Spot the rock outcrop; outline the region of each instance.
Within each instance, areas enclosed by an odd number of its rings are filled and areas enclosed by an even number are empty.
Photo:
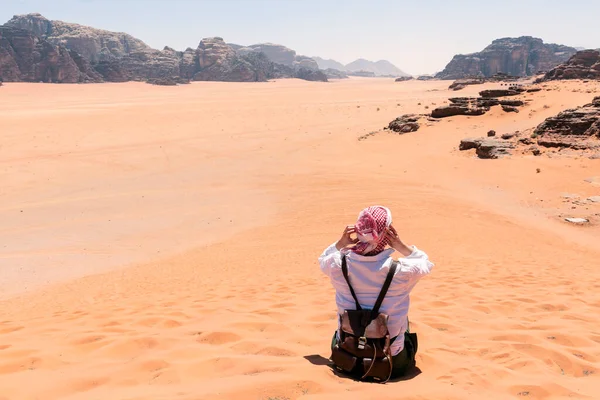
[[[395,132],[402,133],[400,134],[406,133],[413,132],[418,130],[420,126],[418,122],[421,116],[414,114],[407,114],[397,118],[388,124],[388,129],[389,129]]]
[[[548,118],[537,127],[534,132],[538,145],[545,147],[552,147],[582,149],[600,148],[600,96],[593,99],[592,103],[583,106],[575,109],[566,110],[553,117]]]
[[[460,141],[459,150],[463,151],[472,149],[476,149],[476,154],[479,158],[486,159],[497,159],[511,154],[511,152],[515,147],[514,143],[499,139],[481,138],[467,138]]]
[[[518,90],[515,88],[512,88],[508,89],[494,89],[481,91],[479,94],[482,98],[493,98],[511,96],[519,95],[519,94],[523,92]]]
[[[488,111],[483,107],[477,107],[479,106],[472,107],[465,105],[455,104],[451,104],[451,105],[439,107],[435,109],[431,112],[431,118],[442,118],[459,115],[473,116],[482,115]]]
[[[289,66],[293,66],[295,61],[296,56],[296,52],[293,50],[281,45],[270,43],[262,43],[248,46],[237,51],[244,55],[250,52],[261,52],[265,54],[269,60],[278,64]]]
[[[365,77],[375,77],[377,76],[374,72],[370,71],[358,70],[360,71],[352,71],[348,72],[349,77],[350,76]]]
[[[298,69],[302,68],[314,70],[319,70],[318,62],[310,57],[299,55],[293,50],[282,45],[270,43],[262,43],[248,46],[228,45],[239,55],[244,56],[253,52],[265,54],[269,60],[275,63],[290,67],[294,67]]]
[[[547,153],[554,156],[563,152],[568,155],[585,155],[593,160],[600,148],[600,95],[590,103],[575,109],[566,110],[553,117],[547,119],[535,129],[532,135],[524,136],[519,131],[501,134],[501,139],[493,138],[469,138],[461,140],[459,147],[460,150],[476,149],[476,154],[481,158],[497,158],[510,154],[514,150],[518,150],[524,154],[530,154],[537,156]]]
[[[327,81],[327,76],[323,72],[305,68],[296,68],[272,62],[264,52],[251,51],[244,53],[237,52],[224,42],[222,38],[216,37],[203,39],[196,52],[195,63],[197,69],[192,78],[198,81],[216,81],[249,82],[265,81],[270,79],[283,78],[296,78],[314,81]],[[182,77],[188,77],[185,73]]]
[[[596,50],[585,50],[576,53],[566,62],[557,66],[546,73],[539,81],[561,80],[574,79],[593,79],[600,80],[600,51]]]
[[[50,21],[38,13],[23,15],[17,15],[7,22],[6,25],[27,30],[55,45],[61,45],[80,54],[92,63],[120,58],[133,53],[151,49],[144,42],[125,33],[107,31],[77,24],[60,21]]]
[[[513,112],[517,113],[520,111],[514,106],[506,105],[502,105],[502,110],[506,112]]]
[[[69,50],[63,46],[55,45],[35,35],[29,31],[8,26],[0,26],[0,81],[50,82],[59,83],[98,82],[103,81],[99,74],[92,69],[89,63],[79,55]],[[36,25],[36,30],[44,27]]]
[[[151,78],[146,81],[146,83],[147,83],[160,86],[176,86],[180,84],[188,84],[191,82],[187,79],[178,77],[167,77],[163,78]]]
[[[325,72],[318,70],[309,69],[305,68],[300,68],[295,74],[296,78],[305,80],[310,81],[314,81],[327,82],[328,78]]]
[[[481,97],[457,97],[449,98],[449,105],[436,108],[431,113],[431,118],[443,118],[458,115],[465,115],[469,116],[485,114],[490,108],[498,105],[502,107],[505,112],[520,112],[517,108],[525,104],[524,100],[516,99],[500,99],[496,97],[490,97],[494,95],[499,96],[516,95],[524,92],[528,89],[517,87],[512,87],[507,90],[486,90],[480,92]]]
[[[450,85],[448,89],[456,91],[463,89],[467,86],[470,85],[476,85],[485,83],[485,80],[481,78],[477,78],[475,79],[459,79],[455,81]]]
[[[316,61],[309,57],[300,55],[296,55],[294,63],[294,67],[308,69],[316,71],[320,69]]]
[[[504,140],[496,139],[484,139],[476,148],[476,153],[479,158],[486,159],[496,159],[501,157],[506,156],[511,154],[511,150],[515,148],[515,144]]]
[[[323,71],[329,79],[346,79],[349,77],[348,76],[345,72],[334,69],[329,68],[324,70]]]
[[[395,79],[395,82],[402,82],[411,80],[415,79],[411,76],[403,76],[405,77],[400,77]]]
[[[459,150],[463,151],[473,149],[475,149],[480,146],[480,144],[486,139],[484,138],[467,138],[460,141]]]
[[[196,52],[197,65],[199,70],[194,74],[193,79],[197,81],[220,81],[243,82],[266,81],[269,77],[272,64],[263,53],[255,53],[244,56],[238,56],[232,48],[225,44],[222,38],[215,37],[202,40]]]
[[[264,81],[269,79],[294,77],[315,81],[327,81],[327,75],[319,71],[316,62],[310,58],[296,55],[294,51],[281,46],[268,44],[258,45],[251,49],[237,47],[238,51],[218,37],[203,39],[196,50],[189,48],[182,53],[166,46],[163,50],[152,49],[143,42],[129,35],[58,21],[51,21],[38,14],[14,16],[3,29],[7,32],[25,32],[26,39],[17,39],[17,50],[7,36],[14,37],[14,33],[6,34],[0,58],[0,77],[7,81],[15,80],[61,82],[95,82],[104,80],[113,82],[138,81],[167,82],[190,79],[212,81]],[[24,55],[22,48],[28,48],[28,55]],[[278,62],[268,59],[267,53]]]
[[[464,55],[456,55],[445,68],[444,70],[435,76],[440,79],[458,79],[472,77],[490,77],[497,73],[502,73],[514,76],[531,76],[541,71],[547,71],[566,61],[577,52],[575,48],[554,44],[545,44],[541,39],[525,36],[517,38],[504,38],[495,40],[481,52]]]
[[[330,59],[325,59],[318,57],[312,57],[317,63],[319,68],[325,70],[332,69],[344,72],[347,71],[345,65],[337,61]]]

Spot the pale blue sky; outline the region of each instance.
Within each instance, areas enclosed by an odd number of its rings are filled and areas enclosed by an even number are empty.
[[[230,43],[247,44],[272,42],[286,45],[301,54],[335,59],[346,64],[357,58],[389,60],[410,74],[432,73],[441,70],[454,54],[479,51],[496,38],[526,35],[539,37],[546,41],[578,47],[600,48],[600,1],[594,0],[412,0],[200,0],[0,0],[0,23],[4,23],[15,14],[39,12],[48,18],[83,24],[105,29],[126,32],[143,40],[152,47],[161,48],[168,45],[182,51],[187,47],[196,48],[201,38],[211,36],[220,36]]]

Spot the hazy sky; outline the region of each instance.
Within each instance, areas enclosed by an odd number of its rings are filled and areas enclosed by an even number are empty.
[[[334,59],[346,64],[359,57],[374,60],[387,59],[406,72],[413,74],[432,73],[441,70],[454,54],[480,51],[495,38],[527,35],[539,37],[546,41],[578,47],[600,48],[599,23],[600,1],[594,0],[377,0],[98,0],[0,0],[0,23],[4,23],[15,14],[39,12],[48,18],[83,24],[110,30],[127,32],[156,48],[168,45],[180,50],[190,47],[196,48],[202,37],[221,36],[228,42],[248,45],[263,42],[272,42],[286,45],[300,54]]]

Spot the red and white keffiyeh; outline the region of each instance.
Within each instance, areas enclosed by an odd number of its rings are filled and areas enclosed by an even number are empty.
[[[392,217],[391,212],[388,208],[381,206],[371,206],[361,211],[355,226],[359,242],[351,250],[359,255],[375,255],[383,251],[389,243],[386,237],[386,231],[392,222]]]

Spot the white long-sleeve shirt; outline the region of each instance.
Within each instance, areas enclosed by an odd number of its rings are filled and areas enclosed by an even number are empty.
[[[389,315],[388,328],[391,338],[398,336],[391,347],[392,356],[400,353],[404,346],[404,333],[407,328],[410,299],[409,294],[421,277],[430,273],[434,265],[430,262],[426,253],[413,246],[413,251],[409,256],[399,259],[396,272],[379,312]],[[374,305],[391,266],[393,249],[387,249],[375,256],[364,256],[351,252],[347,252],[346,259],[350,281],[362,308],[371,309]],[[329,277],[336,292],[336,302],[339,315],[343,314],[344,310],[354,310],[356,306],[341,269],[341,254],[332,243],[322,254],[319,258],[320,268]]]

